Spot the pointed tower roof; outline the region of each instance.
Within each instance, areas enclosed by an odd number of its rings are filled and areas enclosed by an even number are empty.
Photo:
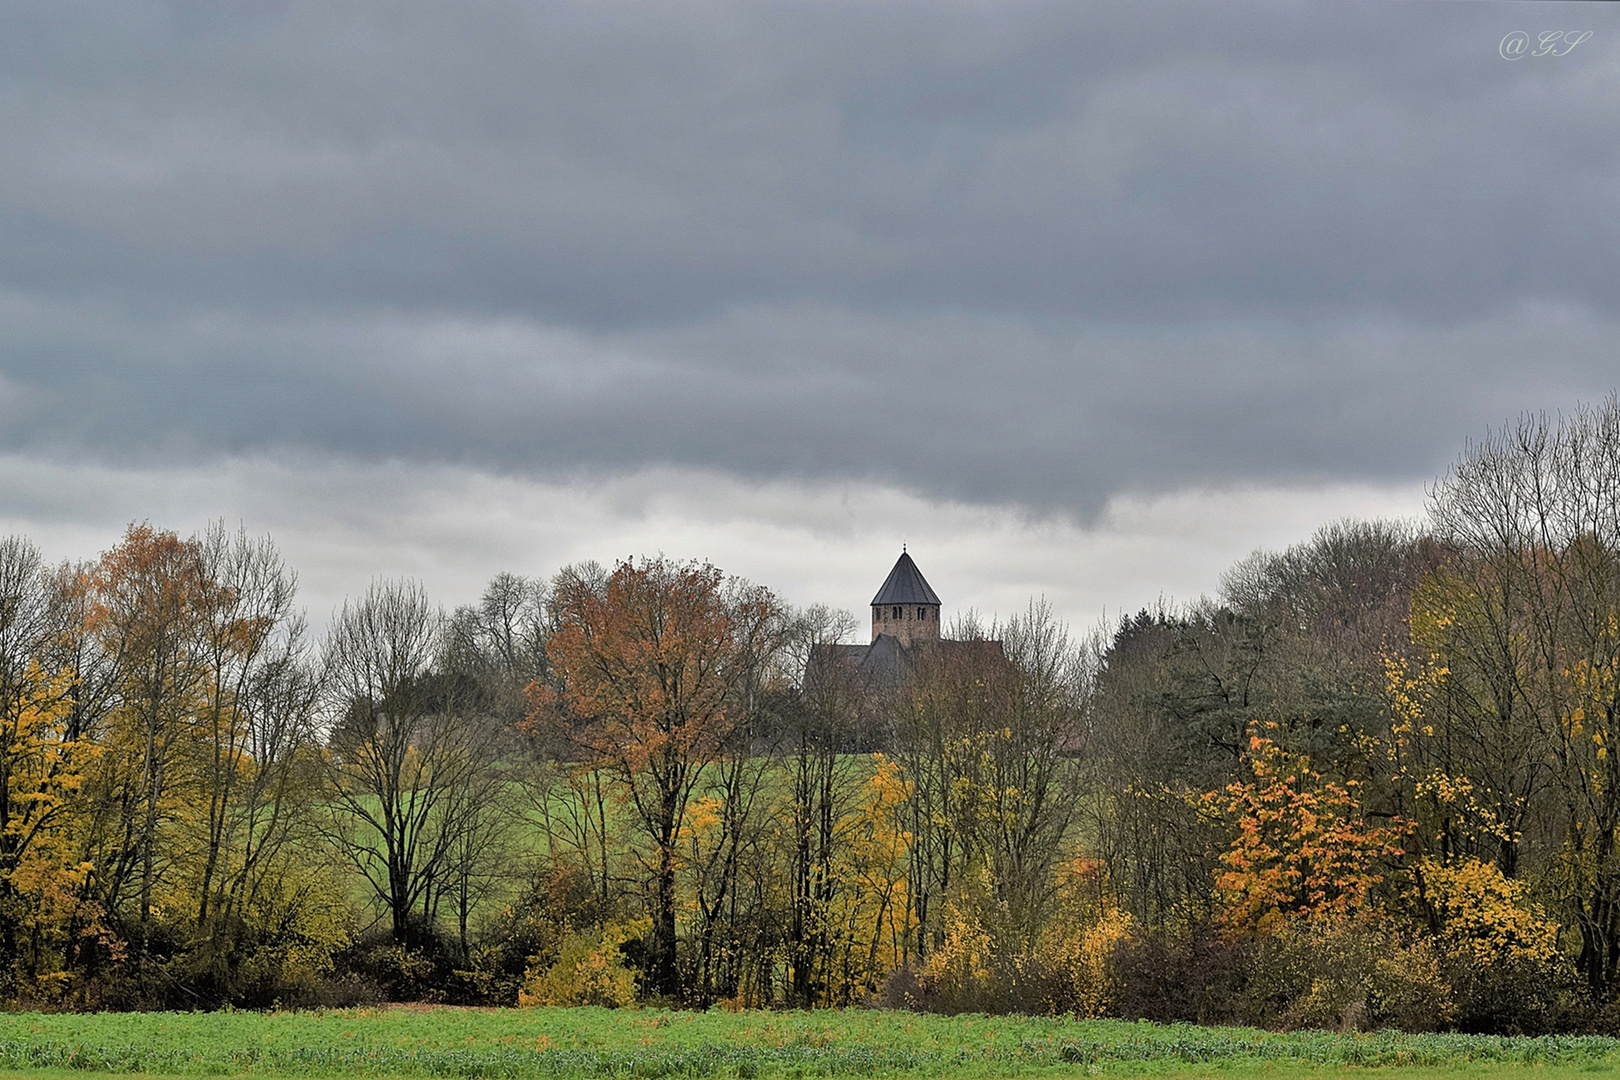
[[[923,604],[940,605],[941,601],[928,584],[910,556],[903,551],[880,590],[871,602],[872,606],[895,604]]]

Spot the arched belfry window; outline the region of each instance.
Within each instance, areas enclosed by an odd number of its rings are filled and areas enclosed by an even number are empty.
[[[899,621],[902,617],[902,608],[899,606],[894,606],[892,613],[892,618]]]

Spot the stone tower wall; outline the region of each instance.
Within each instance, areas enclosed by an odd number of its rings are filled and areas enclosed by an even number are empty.
[[[879,634],[889,634],[897,638],[903,646],[910,648],[915,642],[940,640],[940,605],[872,605],[872,637],[874,641]],[[899,618],[895,617],[898,608]]]

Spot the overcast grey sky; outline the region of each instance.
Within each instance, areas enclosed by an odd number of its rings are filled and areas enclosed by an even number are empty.
[[[1009,610],[1044,592],[1074,621],[1212,587],[1221,566],[1255,546],[1287,543],[1340,514],[1419,513],[1424,485],[1486,428],[1520,412],[1601,398],[1620,380],[1620,8],[1586,3],[713,3],[48,3],[0,3],[0,522],[62,558],[104,549],[132,517],[187,530],[217,516],[275,536],[303,577],[315,620],[376,573],[421,575],[443,603],[464,602],[497,570],[547,574],[566,561],[650,552],[711,559],[805,602],[863,606],[905,540],[949,606]],[[1512,32],[1592,32],[1560,55],[1502,57]]]

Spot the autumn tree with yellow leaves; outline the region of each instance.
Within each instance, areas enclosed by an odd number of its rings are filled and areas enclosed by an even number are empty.
[[[74,960],[75,937],[103,935],[100,909],[85,899],[85,884],[92,866],[81,857],[84,806],[79,797],[86,770],[98,750],[69,725],[71,673],[44,671],[40,661],[53,630],[48,574],[35,548],[18,537],[0,539],[0,948],[9,966],[4,975],[13,994],[59,1001]]]
[[[561,578],[552,599],[556,628],[546,649],[556,686],[537,689],[537,709],[561,708],[583,755],[615,779],[646,846],[636,854],[648,879],[647,904],[652,921],[645,976],[651,993],[677,1000],[684,994],[678,964],[679,873],[691,806],[723,759],[747,754],[746,742],[738,743],[753,706],[750,697],[785,631],[781,605],[768,590],[726,576],[714,566],[655,560],[621,562],[604,580],[578,576]],[[737,790],[728,788],[720,814],[734,814]]]

